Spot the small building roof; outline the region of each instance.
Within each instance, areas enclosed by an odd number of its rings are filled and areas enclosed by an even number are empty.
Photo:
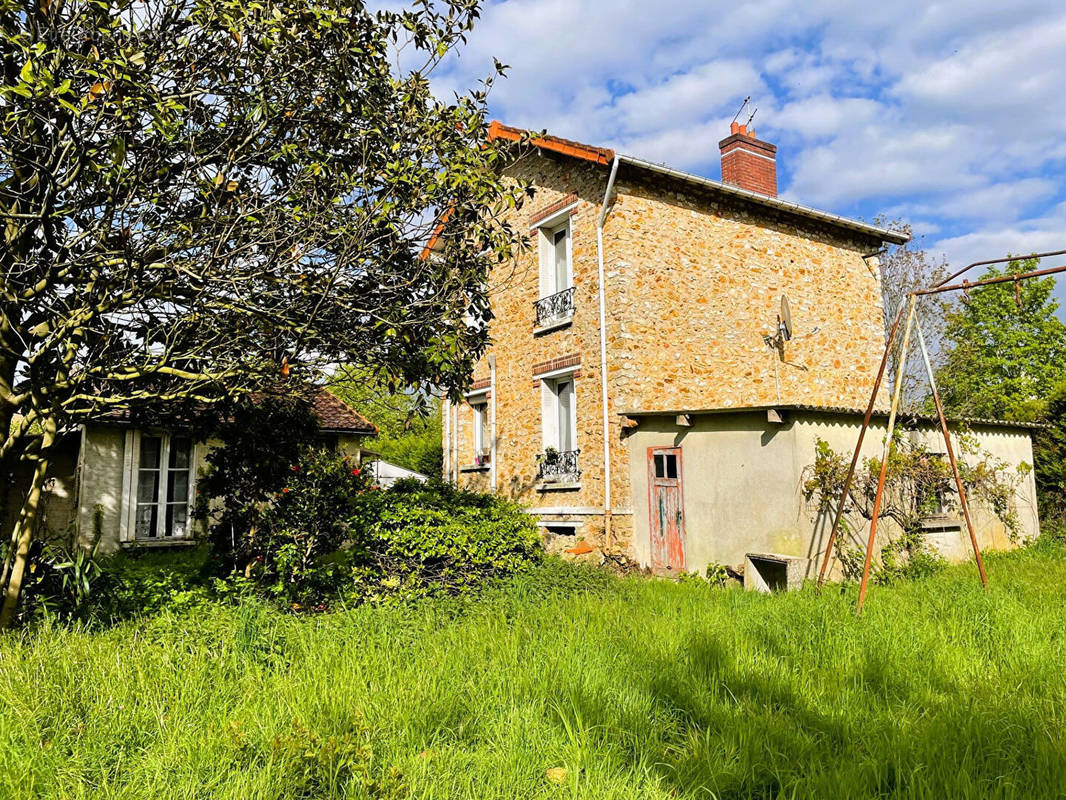
[[[895,244],[903,244],[910,240],[908,235],[892,230],[747,190],[734,185],[714,180],[635,157],[617,154],[612,149],[594,146],[546,134],[535,134],[494,121],[489,126],[489,140],[500,139],[517,142],[528,135],[530,145],[552,152],[604,166],[609,165],[616,157],[621,163],[655,175],[740,199],[780,212],[813,220]]]
[[[378,428],[357,411],[323,387],[309,387],[311,406],[320,423],[320,429],[322,433],[371,436],[377,434]],[[93,419],[96,423],[124,425],[135,425],[139,422],[128,409],[103,411]],[[257,399],[263,398],[263,394],[256,394]]]
[[[830,414],[835,415],[864,416],[866,410],[846,407],[790,403],[792,404],[769,404],[748,406],[696,409],[634,409],[617,412],[619,416],[634,418],[658,416],[698,415],[709,415],[777,411],[793,411]],[[972,425],[1029,429],[1038,429],[1046,427],[1040,423],[980,418],[952,417],[947,421]],[[940,425],[936,415],[910,412],[898,412],[899,419]],[[871,416],[879,418],[887,418],[889,414],[888,410],[876,408]]]
[[[378,433],[378,428],[358,412],[346,403],[324,388],[319,388],[312,399],[312,408],[319,419],[322,431],[332,433],[344,433],[366,435],[374,435]]]

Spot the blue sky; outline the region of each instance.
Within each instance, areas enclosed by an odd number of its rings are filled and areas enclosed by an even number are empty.
[[[780,194],[788,199],[849,216],[870,219],[880,213],[910,221],[926,249],[944,254],[954,266],[1011,252],[1066,248],[1066,3],[1047,0],[849,3],[820,0],[752,0],[726,3],[691,0],[503,0],[487,4],[466,48],[433,77],[438,92],[467,87],[490,72],[493,55],[511,66],[509,77],[492,88],[491,114],[509,124],[540,129],[716,178],[720,176],[718,144],[745,95],[759,109],[753,124],[759,137],[777,144]]]

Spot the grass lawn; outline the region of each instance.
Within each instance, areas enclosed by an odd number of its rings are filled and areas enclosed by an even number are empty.
[[[771,596],[635,578],[622,580],[552,563],[475,601],[426,603],[412,608],[368,608],[308,617],[285,616],[255,605],[169,613],[96,633],[44,628],[0,638],[0,798],[245,798],[424,797],[428,798],[1001,797],[1066,797],[1066,553],[1046,549],[988,557],[992,594],[985,596],[970,565],[919,582],[872,589],[863,620],[854,618],[854,588]]]

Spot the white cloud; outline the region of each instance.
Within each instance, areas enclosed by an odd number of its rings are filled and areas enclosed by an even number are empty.
[[[492,55],[513,66],[509,78],[492,90],[492,112],[504,121],[563,135],[717,177],[718,143],[744,95],[752,94],[759,134],[779,144],[779,171],[783,193],[791,199],[841,213],[870,215],[889,208],[934,236],[952,261],[1053,242],[1066,225],[1066,85],[1062,82],[1061,54],[1066,48],[1066,6],[1057,0],[1016,0],[1011,4],[982,0],[899,0],[890,4],[841,3],[836,0],[751,0],[742,4],[717,0],[505,0],[488,4],[461,58],[448,64],[436,87],[470,86],[472,79],[489,73]]]
[[[961,266],[976,261],[1013,254],[1017,255],[1066,249],[1066,202],[1051,208],[1045,215],[1004,226],[993,225],[977,230],[937,241],[932,248],[945,254],[950,262]],[[1066,262],[1066,257],[1059,258],[1043,266],[1050,266]]]

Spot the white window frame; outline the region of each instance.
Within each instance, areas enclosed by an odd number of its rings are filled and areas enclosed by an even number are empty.
[[[573,269],[573,233],[569,208],[538,225],[539,234],[540,278],[540,300],[571,288],[574,284]],[[554,237],[557,231],[566,230],[566,273],[564,286],[559,286],[556,275]]]
[[[473,445],[475,457],[484,455],[488,448],[488,444],[485,440],[484,431],[489,415],[488,397],[482,394],[468,400],[473,412]]]
[[[180,541],[194,538],[193,530],[194,526],[195,494],[198,475],[199,445],[188,433],[157,430],[142,431],[138,429],[126,431],[124,453],[122,503],[120,518],[120,542],[155,542]],[[189,473],[187,504],[187,521],[185,533],[169,537],[161,535],[166,518],[165,508],[166,504],[169,456],[171,439],[175,436],[190,438]],[[161,438],[160,468],[160,478],[156,496],[160,511],[157,515],[155,536],[150,537],[136,537],[137,486],[139,471],[141,443],[144,435]]]
[[[541,378],[542,408],[542,442],[544,451],[550,447],[562,452],[578,450],[578,427],[577,423],[578,395],[575,371],[555,372]],[[560,413],[558,387],[560,382],[570,383],[570,446],[564,449],[561,445],[561,438],[559,434],[559,417]]]

